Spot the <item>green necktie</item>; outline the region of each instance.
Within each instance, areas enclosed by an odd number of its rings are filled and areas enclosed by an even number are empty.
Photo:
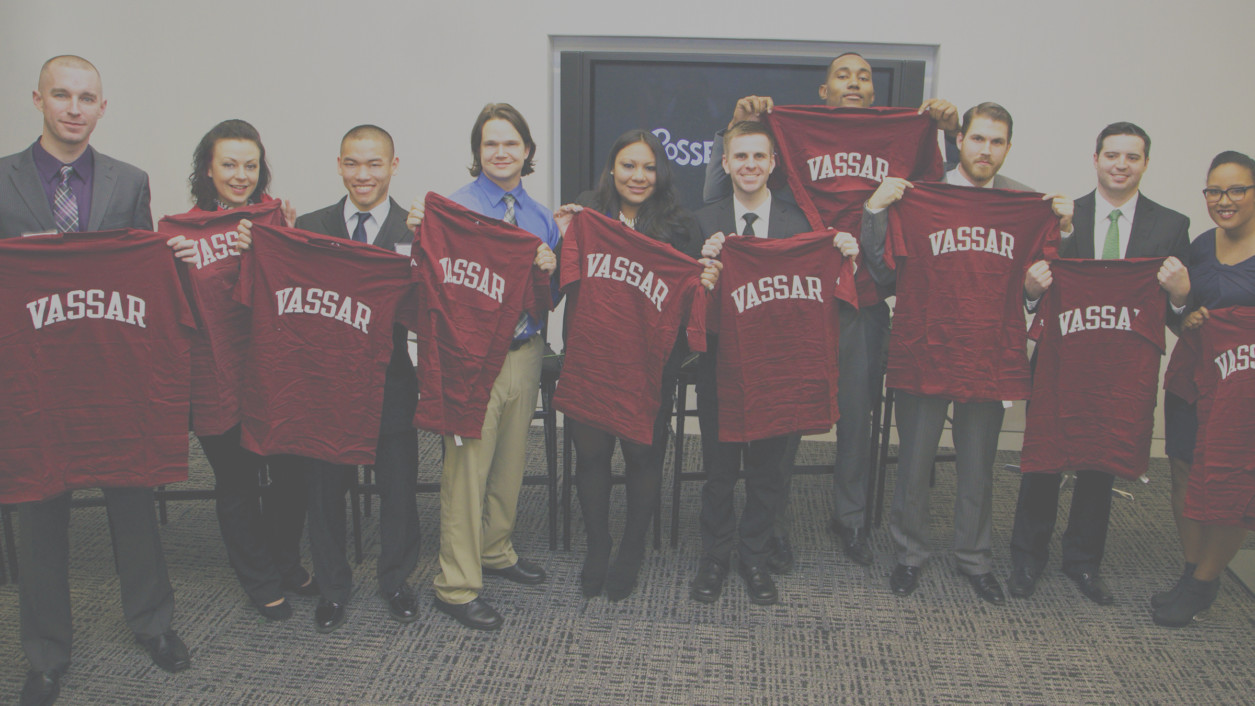
[[[1111,211],[1108,217],[1110,224],[1104,241],[1101,259],[1120,259],[1120,237],[1118,225],[1118,220],[1122,214],[1118,208]]]

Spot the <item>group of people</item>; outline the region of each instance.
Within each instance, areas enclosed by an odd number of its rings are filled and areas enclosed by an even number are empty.
[[[593,210],[692,259],[707,290],[719,284],[722,252],[731,238],[783,239],[821,229],[788,191],[767,185],[781,155],[768,96],[740,99],[707,167],[704,208],[691,214],[680,203],[663,145],[649,130],[630,130],[612,144],[600,181],[573,203],[551,210],[532,199],[521,182],[531,172],[537,147],[524,116],[507,103],[485,105],[471,129],[472,181],[449,197],[460,206],[535,235],[534,267],[553,274],[564,236],[581,210]],[[1215,227],[1190,243],[1187,218],[1140,195],[1139,184],[1149,162],[1150,137],[1133,123],[1114,123],[1100,132],[1095,149],[1096,190],[1074,201],[1058,193],[1040,198],[1059,236],[1059,256],[1084,259],[1163,258],[1157,281],[1167,295],[1168,321],[1180,331],[1204,327],[1212,310],[1255,303],[1255,161],[1234,151],[1215,157],[1203,192]],[[346,557],[345,494],[356,468],[299,455],[260,456],[242,445],[240,427],[193,416],[192,427],[215,475],[217,514],[229,561],[252,605],[270,621],[291,617],[290,595],[318,596],[314,628],[324,634],[343,625],[354,579]],[[505,619],[482,595],[485,575],[531,585],[546,581],[545,569],[520,557],[510,542],[545,348],[545,321],[524,312],[492,388],[479,438],[445,435],[435,607],[471,629],[499,630]],[[265,222],[408,253],[427,215],[423,197],[404,209],[388,193],[399,163],[390,134],[373,124],[354,127],[341,139],[337,169],[348,193],[335,204],[303,215],[269,194],[270,170],[261,137],[247,121],[226,119],[196,145],[189,184],[194,207],[159,224],[175,256],[189,265],[209,266],[187,228],[215,222],[231,238],[230,256],[213,265],[237,271],[254,242],[254,223]],[[92,150],[88,141],[106,106],[97,69],[79,56],[58,56],[44,64],[32,99],[44,117],[42,136],[26,150],[0,160],[0,239],[45,233],[153,227],[145,172]],[[691,583],[692,600],[715,603],[734,564],[755,604],[777,603],[775,578],[793,569],[788,501],[792,462],[802,430],[747,442],[720,441],[718,334],[710,333],[695,367],[705,472],[700,522],[703,551]],[[888,585],[900,597],[915,592],[928,555],[929,479],[943,426],[952,403],[957,486],[954,548],[958,568],[983,600],[1006,603],[992,563],[992,467],[1004,411],[1003,402],[906,388],[896,390],[900,451],[889,527],[898,554]],[[898,283],[900,307],[908,287],[892,232],[893,210],[920,182],[889,174],[861,201],[858,234],[834,230],[831,247],[856,264],[874,295],[839,305],[837,456],[831,526],[846,557],[862,566],[874,563],[865,516],[873,401],[884,380],[891,314],[883,295]],[[659,491],[674,389],[691,344],[681,333],[660,362],[651,444],[567,415],[576,454],[576,483],[587,536],[580,587],[585,597],[628,598],[636,587]],[[374,467],[381,505],[377,588],[393,619],[407,624],[420,616],[417,594],[407,581],[418,561],[416,382],[405,329],[394,323]],[[30,665],[21,703],[53,703],[69,661],[71,637],[68,579],[69,492],[50,499],[19,504],[21,637]],[[150,487],[104,488],[128,627],[159,667],[174,672],[190,667],[190,653],[172,628],[173,596],[161,550]],[[1193,404],[1169,393],[1165,411],[1173,476],[1173,506],[1186,566],[1176,586],[1151,598],[1155,622],[1185,626],[1215,600],[1219,575],[1241,546],[1250,518],[1203,525],[1183,512],[1197,424]],[[952,103],[932,98],[919,107],[957,157],[942,181],[965,187],[1033,191],[999,172],[1011,145],[1012,117],[999,105],[985,102],[961,114]],[[1100,572],[1110,507],[1112,474],[1078,471],[1061,566],[1088,599],[1108,605],[1113,598]],[[1059,495],[1059,472],[1023,476],[1012,538],[1011,596],[1029,598],[1046,566]],[[832,60],[818,96],[830,108],[868,108],[876,102],[870,65],[852,52]],[[617,551],[610,531],[611,459],[617,442],[625,461],[627,513]],[[1053,283],[1049,260],[1026,262],[1014,296],[1032,313]],[[733,490],[738,477],[746,480],[745,504],[738,523]],[[300,538],[308,530],[313,574],[301,566]]]

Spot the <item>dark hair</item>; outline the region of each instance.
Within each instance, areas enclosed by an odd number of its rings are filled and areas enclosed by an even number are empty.
[[[215,210],[218,198],[217,191],[208,173],[213,154],[214,147],[218,141],[234,139],[250,141],[257,145],[259,152],[259,171],[256,188],[249,198],[249,203],[259,203],[267,192],[271,177],[271,173],[265,155],[265,148],[256,129],[246,121],[238,119],[230,119],[220,122],[204,135],[194,151],[191,175],[188,179],[194,204],[202,210]]]
[[[972,121],[977,116],[984,117],[993,121],[1004,123],[1007,127],[1007,141],[1011,142],[1013,123],[1010,113],[1003,107],[996,103],[986,101],[968,109],[964,114],[959,132],[966,136]]]
[[[826,74],[831,74],[833,65],[840,59],[846,56],[855,56],[861,59],[870,66],[869,62],[860,53],[853,51],[847,51],[835,57],[830,61],[827,69],[826,70]]]
[[[613,173],[618,154],[628,146],[638,143],[645,143],[654,154],[656,166],[654,191],[638,210],[634,225],[635,230],[656,239],[678,246],[678,238],[686,237],[683,222],[685,212],[680,205],[671,170],[664,146],[655,134],[642,129],[633,129],[619,136],[610,148],[605,168],[593,195],[595,209],[617,219],[621,207],[619,195],[615,185]]]
[[[1250,173],[1253,179],[1255,179],[1255,160],[1246,154],[1231,150],[1227,150],[1218,154],[1212,161],[1208,170],[1208,175],[1217,168],[1225,164],[1234,164],[1247,169]]]
[[[738,122],[726,130],[723,136],[724,147],[726,153],[732,139],[742,136],[760,134],[766,136],[769,142],[771,151],[774,153],[777,147],[774,137],[770,130],[764,122],[746,120]]]
[[[536,146],[527,123],[519,111],[507,103],[488,103],[482,109],[473,126],[470,139],[472,163],[469,169],[471,176],[478,177],[482,171],[480,155],[481,149],[483,127],[490,119],[503,119],[510,123],[520,135],[528,151],[520,176],[526,176],[533,173]]]
[[[1104,140],[1108,137],[1119,135],[1127,135],[1141,138],[1144,144],[1143,157],[1149,159],[1151,141],[1147,133],[1138,125],[1125,121],[1119,121],[1106,126],[1099,134],[1096,143],[1095,154],[1101,154]]]
[[[393,138],[387,131],[382,128],[372,124],[363,124],[350,129],[343,137],[341,141],[341,149],[345,143],[351,139],[366,139],[373,138],[378,139],[386,144],[390,152],[395,157],[395,148]]]

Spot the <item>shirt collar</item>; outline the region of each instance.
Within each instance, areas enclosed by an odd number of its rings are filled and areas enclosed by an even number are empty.
[[[748,213],[755,213],[758,217],[755,231],[757,234],[757,223],[766,222],[767,218],[771,211],[772,197],[770,190],[768,192],[767,198],[756,208],[752,210],[748,209],[737,199],[733,197],[735,226],[740,232],[744,216]]]
[[[477,178],[477,182],[480,187],[489,198],[491,203],[495,206],[501,203],[505,194],[508,193],[514,196],[516,204],[521,203],[526,194],[520,179],[519,185],[507,192],[481,172]]]
[[[369,211],[374,222],[381,226],[387,215],[390,208],[390,199],[385,197],[378,205]],[[344,219],[351,234],[356,225],[356,215],[359,210],[352,200],[346,197],[344,209]]]
[[[65,164],[48,152],[37,138],[32,147],[32,155],[39,172],[48,180],[54,177],[58,178],[60,168]],[[94,168],[94,150],[89,146],[80,156],[68,165],[74,169],[74,176],[84,181],[91,175]]]
[[[1113,205],[1099,192],[1095,192],[1097,197],[1096,202],[1095,214],[1099,221],[1104,221],[1108,220],[1112,210],[1119,208],[1122,219],[1127,219],[1131,222],[1134,213],[1140,196],[1140,190],[1135,192],[1131,198],[1119,207]]]

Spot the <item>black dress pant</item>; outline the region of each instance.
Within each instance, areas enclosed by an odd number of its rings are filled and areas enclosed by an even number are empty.
[[[374,468],[375,482],[379,495],[380,552],[377,568],[378,588],[382,595],[389,596],[398,591],[417,566],[420,543],[420,535],[416,496],[417,484],[417,430],[409,430],[380,435]],[[356,468],[307,458],[299,458],[309,482],[308,507],[308,528],[312,558],[322,597],[327,600],[343,604],[348,602],[353,588],[352,571],[347,558],[345,521],[346,507],[345,495]]]
[[[1097,572],[1104,552],[1111,505],[1111,494],[1114,478],[1111,474],[1098,471],[1077,471],[1067,526],[1062,538],[1062,567],[1065,572]],[[1049,559],[1049,545],[1056,523],[1062,473],[1027,473],[1022,476],[1011,543],[1012,559],[1015,566],[1028,566],[1041,571]]]
[[[715,373],[717,362],[717,340],[713,336],[708,339],[707,351],[698,363],[696,384],[703,451],[703,464],[708,477],[702,489],[700,524],[704,554],[726,565],[735,544],[741,562],[749,566],[764,565],[775,535],[775,520],[787,499],[787,476],[782,467],[792,437],[787,435],[747,443],[719,442],[717,379]],[[738,529],[734,495],[736,482],[740,476],[744,461],[745,503]]]
[[[308,574],[300,562],[300,541],[305,522],[306,484],[303,473],[282,457],[266,459],[241,447],[240,442],[241,429],[238,425],[221,435],[208,435],[198,438],[215,476],[217,496],[215,503],[217,516],[229,562],[250,600],[257,605],[269,604],[283,597],[281,584],[296,586],[307,582]],[[269,484],[263,488],[259,482],[261,471],[268,466]]]
[[[18,504],[20,534],[19,555],[19,596],[22,645],[32,669],[43,672],[66,669],[70,661],[72,637],[71,605],[69,587],[69,529],[71,492],[43,501]],[[103,491],[114,553],[115,567],[119,577],[123,612],[127,625],[136,636],[158,637],[170,629],[173,614],[174,600],[159,537],[152,490],[148,488],[110,488]]]

